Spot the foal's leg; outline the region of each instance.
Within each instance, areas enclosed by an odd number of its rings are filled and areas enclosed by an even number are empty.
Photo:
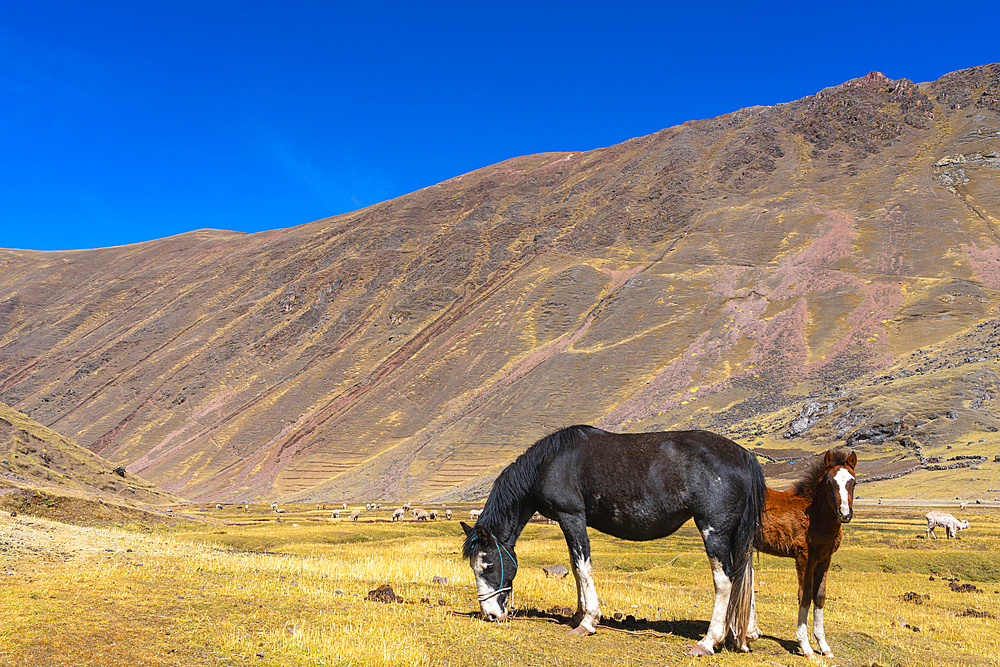
[[[590,558],[590,548],[585,519],[574,515],[561,517],[559,521],[568,545],[571,565],[577,586],[578,600],[577,610],[571,620],[573,627],[572,633],[582,636],[593,634],[601,617],[598,596],[592,575],[592,568]]]
[[[831,561],[828,559],[817,564],[812,577],[812,582],[814,605],[814,624],[813,632],[819,644],[819,649],[825,657],[834,657],[832,652],[826,640],[823,622],[823,612],[825,604],[825,592],[828,570]]]
[[[796,557],[796,567],[799,585],[798,590],[799,607],[797,623],[796,638],[804,655],[810,658],[814,657],[814,652],[809,642],[807,624],[809,607],[812,601],[813,591],[813,571],[816,564],[810,563],[808,557]]]

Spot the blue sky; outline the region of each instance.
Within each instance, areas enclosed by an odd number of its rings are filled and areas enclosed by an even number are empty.
[[[123,245],[206,227],[250,232],[288,227],[367,206],[514,156],[549,151],[581,151],[611,145],[689,120],[714,116],[745,107],[790,101],[877,69],[891,78],[931,81],[950,71],[1000,60],[987,26],[1000,25],[1000,3],[980,3],[971,8],[927,2],[813,3],[749,2],[651,3],[229,2],[38,2],[8,3],[0,17],[0,247],[48,250]]]

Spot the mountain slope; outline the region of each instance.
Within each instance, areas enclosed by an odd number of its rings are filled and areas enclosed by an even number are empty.
[[[518,157],[357,212],[288,229],[251,235],[205,230],[131,246],[76,252],[0,251],[0,399],[180,496],[201,499],[469,497],[480,494],[501,466],[542,435],[565,425],[590,422],[615,431],[701,425],[770,449],[822,449],[905,416],[907,400],[922,401],[928,412],[961,414],[947,431],[892,436],[861,454],[874,470],[906,453],[905,436],[931,449],[979,429],[996,428],[995,381],[988,372],[971,384],[956,373],[940,378],[951,390],[894,380],[892,385],[871,384],[932,347],[944,359],[972,333],[995,330],[1000,278],[1000,64],[960,71],[922,85],[873,73],[795,102],[695,121],[599,150]],[[832,405],[809,429],[784,439],[797,411],[816,401]],[[984,333],[982,354],[984,369],[997,357],[996,341]],[[852,410],[846,430],[832,426],[844,410]]]
[[[131,474],[5,405],[0,402],[0,488],[0,495],[14,489],[29,490],[68,491],[75,496],[95,500],[99,498],[120,504],[158,506],[177,502],[178,498],[162,491],[152,484]]]

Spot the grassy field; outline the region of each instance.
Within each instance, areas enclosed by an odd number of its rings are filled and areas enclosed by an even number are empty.
[[[626,543],[592,532],[595,572],[606,627],[588,639],[571,636],[565,624],[576,602],[573,580],[545,578],[541,566],[567,563],[566,546],[557,525],[530,523],[517,546],[521,567],[514,589],[515,621],[489,625],[478,618],[470,569],[460,556],[461,531],[457,521],[388,523],[390,509],[364,513],[358,523],[335,519],[311,506],[286,506],[279,523],[267,507],[190,512],[202,522],[153,525],[135,522],[111,528],[74,525],[24,515],[0,517],[0,664],[13,666],[266,665],[761,665],[765,666],[806,664],[794,640],[796,582],[791,560],[761,556],[757,569],[759,623],[764,635],[747,655],[723,652],[708,658],[688,658],[685,652],[706,630],[713,597],[710,573],[698,534],[689,523],[671,538],[651,543]],[[997,665],[1000,654],[1000,508],[976,506],[955,514],[972,521],[960,540],[924,539],[924,506],[859,506],[831,571],[826,618],[827,635],[837,658],[822,660],[829,665]],[[404,602],[368,602],[368,592],[387,583]],[[948,578],[974,586],[975,592],[954,591]],[[455,517],[469,516],[463,506]]]

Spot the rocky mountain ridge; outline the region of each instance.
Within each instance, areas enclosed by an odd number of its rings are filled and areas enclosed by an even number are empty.
[[[0,251],[0,400],[179,496],[197,500],[470,498],[481,495],[498,470],[538,437],[570,423],[592,423],[610,430],[710,427],[766,452],[814,451],[851,441],[874,477],[921,460],[912,442],[926,455],[970,437],[989,449],[996,429],[996,324],[1000,275],[1000,64],[955,72],[930,83],[895,81],[875,72],[794,102],[690,122],[604,149],[517,157],[359,211],[291,228],[250,235],[209,230],[118,248],[68,252]],[[857,435],[898,423],[899,429],[876,444]],[[808,427],[789,435],[803,410]]]

